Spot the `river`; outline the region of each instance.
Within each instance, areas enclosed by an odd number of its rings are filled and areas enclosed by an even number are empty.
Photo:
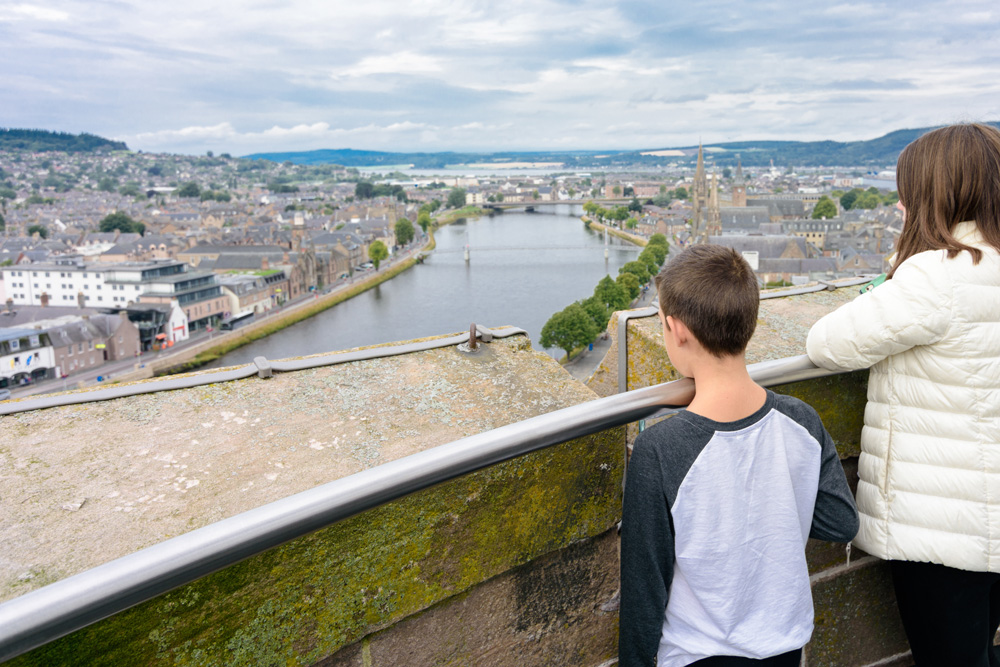
[[[603,234],[587,229],[579,219],[580,207],[558,206],[553,213],[513,211],[475,219],[462,220],[435,231],[437,247],[427,260],[394,278],[317,315],[225,355],[209,367],[217,367],[249,363],[255,356],[278,359],[469,330],[471,322],[488,327],[514,325],[526,329],[535,348],[542,349],[538,342],[542,326],[552,314],[577,300],[589,297],[598,281],[608,273],[614,278],[623,264],[636,258],[641,248],[611,236],[608,257],[605,261]],[[470,262],[466,263],[463,251],[467,243],[470,247]],[[560,358],[564,351],[554,348],[546,352]]]

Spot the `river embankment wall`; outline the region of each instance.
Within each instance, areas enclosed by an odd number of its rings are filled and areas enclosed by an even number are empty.
[[[132,371],[116,374],[115,382],[129,382],[162,375],[194,370],[217,359],[229,352],[314,316],[397,276],[416,265],[419,253],[432,252],[436,246],[432,227],[428,232],[428,241],[416,256],[409,257],[383,271],[373,273],[327,293],[290,305],[281,313],[267,316],[233,331],[213,333],[210,338],[172,353],[159,355],[135,367]],[[434,228],[444,226],[463,218],[479,216],[486,212],[476,207],[466,207],[445,213],[434,220]]]
[[[581,216],[581,220],[592,229],[605,230],[611,235],[630,242],[642,247],[647,246],[648,240],[641,236],[629,233],[612,226],[606,225],[590,218],[587,216]]]

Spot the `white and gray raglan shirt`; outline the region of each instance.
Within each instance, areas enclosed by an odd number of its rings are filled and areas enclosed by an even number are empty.
[[[636,440],[627,475],[621,538],[621,596],[619,650],[619,667],[656,664],[660,667],[682,667],[709,656],[728,655],[759,659],[795,650],[807,644],[813,630],[813,606],[804,548],[809,537],[840,542],[852,540],[858,528],[857,510],[833,443],[814,410],[800,400],[768,391],[764,407],[743,420],[723,424],[686,411],[646,429]]]

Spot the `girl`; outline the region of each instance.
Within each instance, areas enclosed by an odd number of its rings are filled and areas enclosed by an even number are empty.
[[[856,545],[870,554],[889,560],[901,616],[917,666],[994,667],[1000,664],[991,643],[1000,623],[1000,130],[979,124],[964,124],[934,130],[905,147],[897,163],[897,184],[905,222],[886,282],[815,323],[807,339],[808,355],[816,365],[835,371],[871,367],[859,465],[857,501],[861,519]]]

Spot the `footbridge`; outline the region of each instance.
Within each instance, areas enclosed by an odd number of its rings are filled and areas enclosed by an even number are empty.
[[[499,211],[510,209],[523,209],[530,210],[546,209],[558,206],[575,205],[582,205],[588,202],[592,202],[602,205],[618,205],[630,203],[633,199],[631,196],[627,198],[589,199],[555,200],[536,200],[528,202],[523,201],[519,202],[488,202],[478,205],[485,209]]]

